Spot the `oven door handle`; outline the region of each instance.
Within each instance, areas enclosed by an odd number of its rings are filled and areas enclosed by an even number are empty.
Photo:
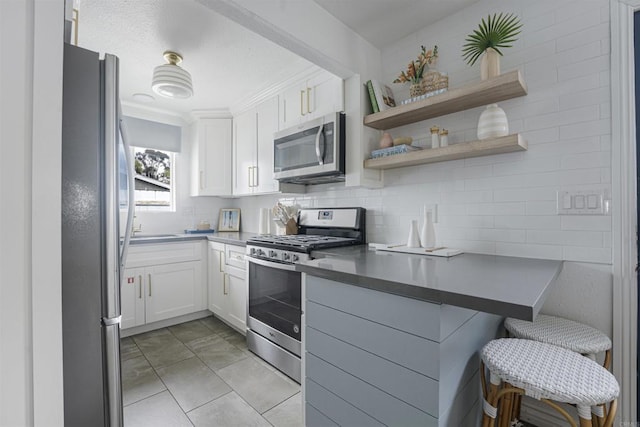
[[[269,261],[252,257],[248,257],[249,262],[264,266],[278,269],[283,270],[292,271],[296,271],[296,268],[294,264],[286,264]]]

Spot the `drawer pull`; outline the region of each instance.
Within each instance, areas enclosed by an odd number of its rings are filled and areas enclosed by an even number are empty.
[[[151,297],[152,295],[152,289],[151,274],[148,274],[148,278],[149,292],[148,296]]]
[[[139,275],[139,299],[142,299],[142,275]]]
[[[224,252],[220,251],[219,254],[219,272],[224,273],[224,271],[223,267],[224,263],[223,256],[224,258]]]
[[[225,272],[223,280],[223,293],[224,295],[228,295],[227,286],[227,275]]]

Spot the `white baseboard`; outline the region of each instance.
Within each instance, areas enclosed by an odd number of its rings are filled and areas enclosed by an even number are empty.
[[[521,420],[535,425],[541,427],[570,427],[570,424],[555,410],[548,405],[542,402],[525,396],[522,402],[520,418]],[[568,413],[577,417],[576,409],[571,406],[567,405],[561,405]]]
[[[207,317],[212,315],[212,312],[208,310],[204,310],[160,321],[121,330],[120,334],[122,338],[143,333],[162,328],[182,323]]]

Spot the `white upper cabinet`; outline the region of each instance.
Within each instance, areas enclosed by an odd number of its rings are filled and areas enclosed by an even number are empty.
[[[282,191],[291,192],[297,192],[304,191],[304,187],[290,184],[282,184],[273,178],[274,153],[273,148],[273,142],[274,134],[277,130],[278,120],[278,96],[267,99],[255,107],[235,116],[234,120],[233,157],[234,170],[233,175],[233,195],[237,196],[273,193]]]
[[[272,193],[280,190],[278,181],[273,178],[274,170],[274,134],[278,129],[278,98],[274,97],[262,103],[256,108],[257,122],[257,168],[255,173],[256,181],[255,191],[262,193]]]
[[[257,119],[255,109],[251,109],[234,117],[233,170],[233,195],[245,195],[252,194],[254,189],[254,179],[256,164],[257,146],[256,148],[257,132]]]
[[[191,196],[232,196],[232,120],[228,118],[200,118],[195,121],[191,128],[192,152],[192,175]]]
[[[282,93],[281,100],[281,112],[279,120],[280,130],[285,129],[330,113],[344,110],[344,95],[343,80],[328,72],[321,70],[294,84],[285,89]]]

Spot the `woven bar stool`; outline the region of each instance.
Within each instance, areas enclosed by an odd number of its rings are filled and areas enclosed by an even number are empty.
[[[533,322],[510,318],[505,319],[504,326],[512,337],[532,340],[555,345],[581,354],[596,361],[596,354],[606,352],[603,365],[608,370],[611,362],[611,353],[612,343],[608,336],[598,330],[587,325],[564,318],[539,314]],[[520,418],[520,397],[515,398],[513,404],[512,421]],[[592,412],[599,419],[603,419],[606,415],[606,410],[602,407],[597,406],[592,408]]]
[[[576,404],[580,421],[580,427],[592,427],[591,406],[609,405],[608,416],[601,420],[603,427],[610,427],[614,421],[619,391],[618,383],[611,373],[597,363],[572,351],[548,344],[530,340],[511,338],[504,338],[491,341],[481,350],[481,377],[484,400],[483,409],[483,427],[493,427],[499,414],[499,426],[508,426],[510,422],[509,401],[515,396],[526,395],[545,402],[555,409],[574,427],[578,425],[575,421],[558,403]],[[490,384],[488,388],[485,376],[485,365],[490,374]],[[498,415],[498,404],[501,409]]]

